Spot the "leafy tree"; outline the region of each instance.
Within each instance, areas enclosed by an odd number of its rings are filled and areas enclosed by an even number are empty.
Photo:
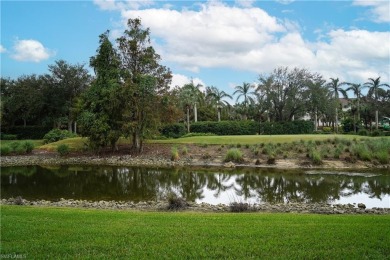
[[[211,99],[211,103],[216,106],[218,114],[218,121],[221,121],[221,109],[226,106],[227,106],[231,105],[225,100],[222,99],[227,98],[232,99],[232,97],[224,91],[221,91],[217,88],[213,86],[209,87],[208,87],[206,91],[207,93],[207,97],[209,97]]]
[[[342,94],[344,98],[348,98],[347,95],[346,91],[340,87],[347,84],[346,82],[339,82],[339,78],[333,79],[335,78],[330,78],[331,82],[328,83],[327,86],[331,92],[334,96],[335,102],[335,125],[336,133],[338,133],[338,108],[340,103],[339,102],[339,93],[341,93]]]
[[[347,83],[348,87],[349,86],[346,90],[347,91],[352,91],[356,97],[356,106],[353,107],[356,107],[357,116],[357,120],[359,123],[360,125],[360,102],[362,95],[362,90],[364,87],[363,85],[359,84]],[[354,124],[355,131],[356,133],[356,121]]]
[[[126,90],[126,95],[124,95],[126,100],[126,135],[132,137],[133,149],[138,152],[141,152],[143,147],[143,139],[147,133],[158,126],[158,122],[162,119],[158,118],[159,114],[155,113],[155,108],[169,89],[169,85],[172,76],[170,70],[159,64],[161,57],[155,51],[150,42],[150,32],[149,28],[143,29],[141,25],[141,19],[129,19],[127,24],[128,28],[125,31],[123,36],[117,39],[120,60],[122,72],[122,77]]]
[[[310,96],[310,89],[308,88],[308,84],[321,84],[323,78],[318,74],[312,73],[304,69],[295,68],[291,70],[287,67],[280,67],[275,69],[271,75],[267,76],[259,75],[259,84],[257,88],[257,92],[264,96],[265,101],[268,107],[269,115],[274,117],[275,121],[290,121],[297,117],[303,116],[307,110],[306,106],[307,104],[307,100]]]
[[[41,77],[34,75],[23,76],[19,77],[16,81],[2,79],[2,103],[4,115],[6,120],[13,126],[17,120],[23,121],[23,125],[26,126],[27,122],[31,122],[36,123],[39,119],[39,117],[43,104],[42,82]]]
[[[251,84],[247,83],[244,82],[241,87],[240,85],[235,87],[235,92],[234,90],[233,95],[239,94],[238,95],[236,99],[236,102],[238,102],[240,98],[243,98],[244,99],[242,103],[245,111],[243,111],[244,113],[244,118],[247,119],[248,107],[249,105],[254,103],[255,102],[254,100],[255,92],[250,90],[254,89],[253,88],[253,86]]]
[[[197,88],[192,82],[188,84],[185,84],[179,91],[179,98],[181,105],[185,107],[186,111],[187,125],[187,131],[190,132],[190,110],[191,108],[195,108],[195,104],[198,102],[200,94],[199,88]],[[196,115],[196,113],[193,114]]]
[[[100,36],[100,45],[95,56],[90,58],[90,64],[93,68],[96,74],[96,79],[92,82],[91,87],[84,92],[79,102],[80,109],[79,122],[82,135],[88,137],[90,145],[93,150],[98,151],[109,144],[114,149],[121,133],[123,122],[124,103],[123,94],[123,87],[120,80],[120,62],[119,57],[108,37],[108,31]]]
[[[91,79],[87,69],[84,68],[84,65],[77,64],[73,65],[63,60],[56,60],[54,65],[49,65],[50,74],[45,75],[46,84],[45,97],[46,110],[51,117],[57,127],[61,126],[62,121],[67,120],[68,130],[72,132],[72,126],[75,119],[72,108],[80,94],[89,86]]]
[[[378,115],[378,92],[381,87],[386,87],[390,88],[390,85],[388,84],[382,83],[381,85],[380,81],[380,77],[379,77],[375,79],[371,78],[367,79],[370,80],[363,85],[369,88],[368,95],[369,97],[374,99],[375,103],[375,109],[376,107],[375,113],[375,117],[376,129],[378,129],[378,120],[379,122]]]
[[[326,105],[329,104],[327,95],[328,93],[327,89],[325,88],[323,84],[325,82],[314,82],[310,81],[307,85],[308,90],[307,91],[308,96],[307,103],[307,110],[311,115],[312,118],[314,118],[315,126],[315,131],[317,131],[318,127],[318,115],[321,114],[325,113],[326,109]]]

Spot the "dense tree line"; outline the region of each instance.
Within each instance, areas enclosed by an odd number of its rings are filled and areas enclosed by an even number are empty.
[[[361,125],[368,127],[374,122],[376,127],[380,116],[390,116],[390,85],[381,82],[380,77],[368,79],[366,83],[354,83],[342,82],[337,78],[324,79],[322,75],[300,68],[278,67],[269,74],[260,74],[256,83],[244,83],[236,87],[232,95],[214,86],[195,85],[193,81],[183,86],[177,86],[170,90],[171,74],[170,70],[160,64],[161,58],[151,45],[149,29],[142,28],[140,19],[129,19],[127,28],[114,45],[109,38],[109,31],[99,36],[99,46],[95,56],[91,57],[89,66],[94,70],[94,76],[89,75],[86,65],[72,64],[60,59],[48,67],[48,73],[43,75],[23,75],[16,79],[1,78],[1,123],[3,128],[18,125],[29,125],[50,126],[54,128],[64,128],[90,138],[91,149],[98,150],[109,145],[114,149],[120,136],[132,138],[134,150],[141,151],[144,138],[157,134],[162,125],[177,122],[185,123],[189,133],[191,122],[204,121],[239,120],[272,121],[276,122],[289,121],[305,117],[315,122],[316,131],[319,122],[331,126],[338,132],[339,120],[351,119],[355,130]],[[351,109],[343,111],[340,96],[348,100],[348,92]]]

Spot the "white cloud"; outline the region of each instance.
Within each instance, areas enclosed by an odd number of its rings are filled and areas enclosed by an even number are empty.
[[[7,51],[5,47],[3,47],[0,43],[0,53],[3,53]]]
[[[390,55],[388,47],[390,36],[390,32],[375,32],[364,30],[340,30],[328,28],[321,29],[321,36],[314,42],[310,42],[304,39],[299,24],[294,21],[279,19],[270,15],[260,8],[240,8],[236,6],[229,6],[217,1],[199,4],[196,10],[189,9],[175,10],[167,8],[152,8],[140,10],[133,10],[123,9],[121,13],[124,25],[128,18],[141,17],[143,26],[151,28],[154,46],[163,59],[182,68],[195,73],[202,68],[231,68],[259,73],[269,73],[275,68],[281,66],[300,67],[321,73],[327,78],[332,77],[338,77],[343,80],[355,82],[367,80],[367,75],[374,76],[378,75],[382,76],[382,80],[388,82],[390,78]],[[188,83],[190,79],[185,76],[176,74],[173,79],[172,86]]]
[[[370,16],[370,18],[374,21],[378,23],[383,23],[390,22],[390,2],[387,0],[377,0],[373,1],[359,0],[355,0],[352,5],[361,6],[372,8],[369,10]]]
[[[171,88],[177,87],[181,87],[191,82],[192,79],[195,86],[199,84],[203,86],[200,91],[204,91],[206,85],[201,79],[197,78],[190,78],[184,75],[180,74],[172,74],[172,77]]]
[[[316,54],[316,59],[313,67],[320,71],[326,76],[336,75],[344,78],[344,80],[358,80],[363,81],[367,80],[367,75],[373,76],[378,74],[382,75],[382,79],[388,82],[390,79],[390,66],[389,62],[390,58],[390,51],[388,47],[390,36],[390,32],[371,32],[364,30],[354,30],[350,31],[338,30],[333,30],[328,33],[330,43],[322,42],[318,42],[315,48]]]
[[[142,7],[151,6],[155,3],[151,0],[135,0],[127,1],[107,0],[93,0],[93,1],[100,9],[105,10],[113,11],[117,10],[134,9],[138,9]]]
[[[296,0],[274,0],[277,2],[281,4],[287,5],[292,3]]]
[[[12,58],[19,61],[26,61],[39,62],[43,60],[45,60],[56,54],[52,51],[44,47],[39,41],[30,39],[28,40],[17,40],[14,45],[13,48],[13,52],[11,55]]]

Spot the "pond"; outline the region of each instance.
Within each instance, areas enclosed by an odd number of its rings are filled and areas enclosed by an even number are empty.
[[[378,207],[390,207],[390,175],[387,170],[344,171],[326,170],[289,170],[256,168],[256,169],[197,170],[190,168],[175,168],[167,169],[163,168],[99,166],[25,166],[21,167],[1,167],[1,192],[2,198],[7,198],[19,196],[29,200],[43,199],[53,201],[64,199],[78,199],[95,201],[104,200],[130,201],[137,202],[163,199],[169,192],[174,192],[190,201],[211,203],[215,205],[220,203],[227,204],[237,201],[241,202],[258,203],[264,202],[275,203],[291,202],[344,204],[351,203],[365,203],[367,208]]]

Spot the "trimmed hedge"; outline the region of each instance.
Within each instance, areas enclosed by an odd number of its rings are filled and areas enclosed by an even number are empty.
[[[250,121],[223,121],[219,122],[211,121],[205,121],[203,122],[197,122],[191,124],[191,132],[196,133],[212,133],[218,135],[253,135],[259,132],[259,126],[258,122]]]
[[[265,122],[261,123],[260,127],[261,131],[260,133],[262,134],[273,135],[280,135],[301,134],[312,134],[314,131],[314,123],[311,121],[307,121],[300,120],[296,121],[276,122]]]
[[[262,134],[267,135],[300,134],[311,134],[314,130],[314,124],[310,121],[300,121],[278,122],[263,122],[261,123],[253,121],[223,121],[219,122],[211,121],[206,121],[202,122],[191,123],[191,133],[210,133],[218,135],[249,135]],[[183,136],[186,132],[184,124],[175,124],[171,125],[167,125],[162,129],[161,134],[167,137],[172,137],[177,138]]]
[[[166,125],[160,129],[160,133],[164,136],[170,138],[178,138],[186,134],[187,133],[186,128],[184,124],[176,123],[177,124],[172,124]]]
[[[15,127],[4,128],[1,130],[5,133],[3,134],[12,135],[16,135],[18,140],[29,139],[38,140],[43,138],[46,133],[48,132],[52,129],[51,127],[33,126],[27,126],[25,127],[21,126],[17,126]]]

